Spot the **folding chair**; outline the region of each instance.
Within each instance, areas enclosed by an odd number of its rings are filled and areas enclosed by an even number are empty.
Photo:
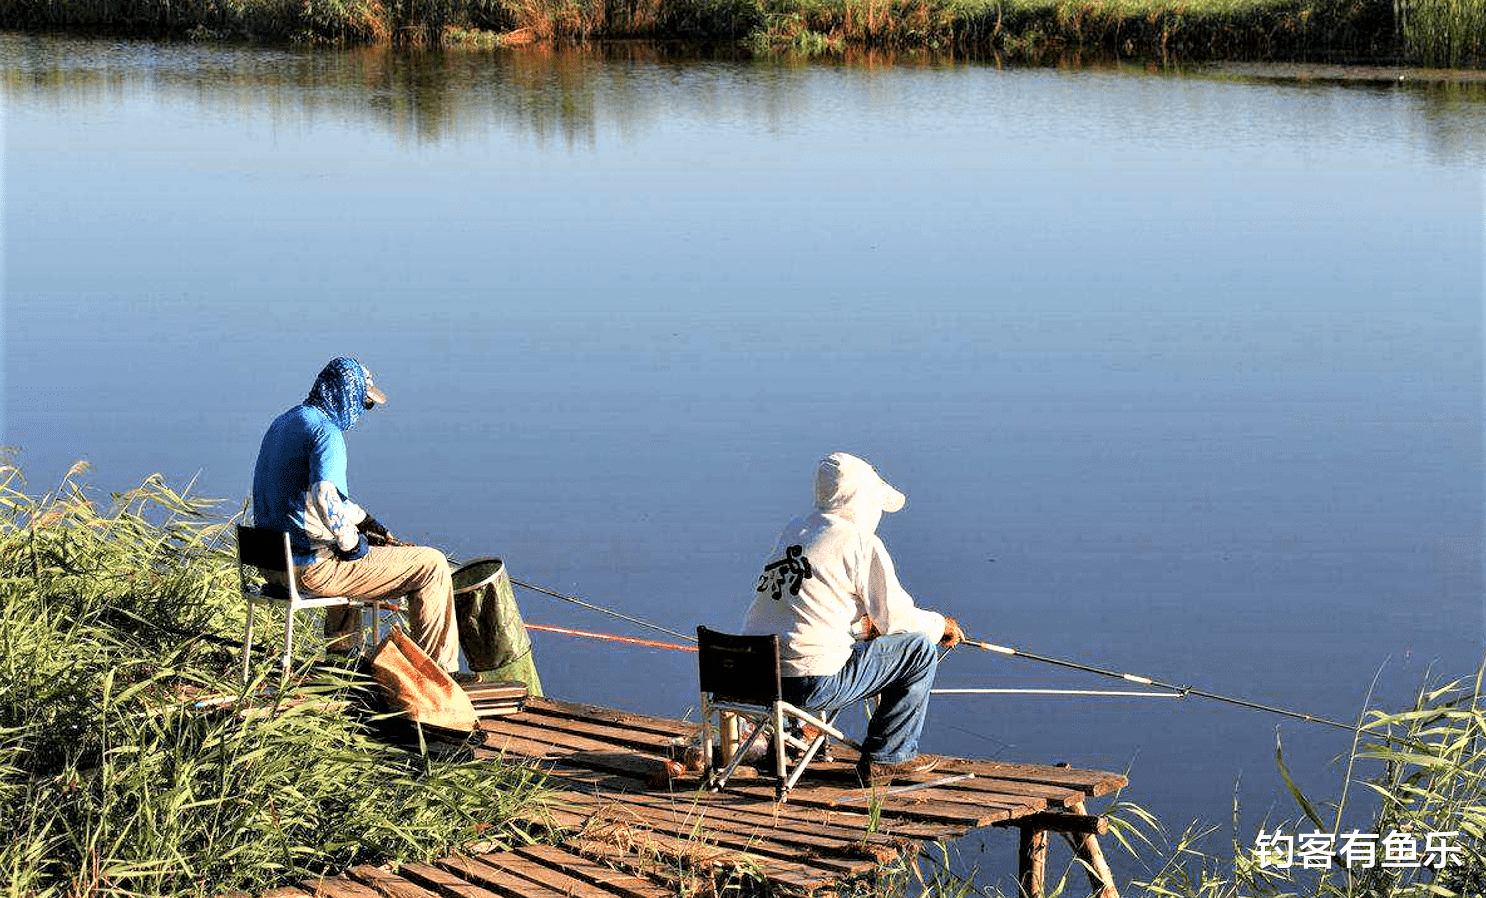
[[[236,525],[240,582],[242,597],[249,603],[243,650],[243,682],[248,682],[256,607],[261,604],[279,603],[287,606],[283,655],[280,662],[283,674],[287,676],[292,662],[291,655],[295,613],[305,609],[356,605],[369,611],[374,635],[379,641],[381,634],[380,611],[401,612],[402,606],[397,600],[364,600],[338,596],[319,596],[302,594],[297,586],[288,532],[273,529]],[[286,581],[284,585],[268,581],[260,587],[251,583],[248,574],[248,567],[281,573]]]
[[[834,726],[835,711],[818,717],[783,700],[777,635],[745,636],[722,633],[697,627],[702,727],[702,763],[708,789],[720,790],[740,765],[746,752],[761,732],[768,728],[774,764],[776,799],[783,803],[807,767],[831,736],[860,750],[860,746]],[[731,745],[731,739],[723,739],[723,755],[714,767],[712,750],[713,714],[718,715],[718,729],[726,735],[729,725],[722,715],[731,713],[753,725],[745,737]],[[796,721],[815,727],[819,733],[807,742],[788,732],[786,724]],[[785,745],[802,751],[791,771]]]

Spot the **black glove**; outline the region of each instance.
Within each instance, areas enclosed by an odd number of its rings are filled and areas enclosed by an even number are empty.
[[[364,518],[357,526],[358,531],[364,534],[374,535],[385,539],[391,534],[379,521],[367,514]]]
[[[358,542],[356,546],[349,550],[341,550],[337,544],[333,550],[335,556],[338,560],[345,561],[351,561],[359,559],[365,556],[369,550],[369,544],[366,536],[364,535],[358,537]]]

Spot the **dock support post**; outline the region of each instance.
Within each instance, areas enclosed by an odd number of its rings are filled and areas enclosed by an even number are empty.
[[[1018,859],[1018,883],[1020,898],[1042,898],[1044,889],[1045,867],[1048,842],[1048,831],[1034,826],[1019,828],[1020,833]]]
[[[1113,875],[1105,859],[1094,832],[1073,832],[1063,834],[1072,848],[1076,858],[1084,864],[1092,892],[1092,898],[1119,898]],[[1074,814],[1082,815],[1086,813],[1083,801],[1068,806],[1068,810]]]

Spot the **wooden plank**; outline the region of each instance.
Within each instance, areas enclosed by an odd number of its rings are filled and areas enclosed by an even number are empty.
[[[566,875],[582,878],[601,886],[622,898],[675,898],[674,891],[628,873],[601,865],[587,858],[555,846],[531,845],[516,850],[517,854],[527,857]]]
[[[1017,808],[997,807],[936,801],[924,793],[910,793],[900,797],[887,795],[880,800],[879,808],[882,816],[900,816],[923,822],[942,824],[966,830],[983,826],[1016,815]],[[798,806],[822,807],[831,808],[834,802],[846,797],[857,798],[865,793],[860,789],[844,789],[812,784],[808,790],[796,789],[790,793],[789,802]],[[731,781],[723,788],[727,791],[759,797],[772,796],[773,787],[736,785]],[[1046,804],[1040,801],[1026,809],[1023,813],[1043,809]]]
[[[601,864],[620,871],[627,871],[626,875],[632,875],[643,881],[656,881],[665,885],[667,893],[674,896],[683,892],[679,869],[671,866],[658,864],[652,859],[642,859],[613,844],[605,842],[576,839],[565,843],[564,848],[592,863]]]
[[[555,715],[573,717],[582,720],[593,720],[621,724],[639,730],[645,730],[664,735],[692,737],[700,731],[700,725],[667,718],[655,717],[596,706],[559,701],[549,698],[532,696],[528,702],[528,710]]]
[[[834,872],[839,876],[860,875],[876,867],[874,862],[861,860],[843,860],[823,854],[822,849],[838,856],[844,852],[845,844],[839,840],[821,838],[775,830],[768,833],[744,832],[729,826],[707,826],[705,819],[688,820],[686,814],[679,817],[669,809],[635,803],[617,803],[603,796],[574,796],[585,801],[603,818],[622,824],[632,824],[655,832],[732,850],[775,857],[788,861],[807,856],[810,866]]]
[[[815,807],[775,802],[771,787],[763,798],[731,792],[712,792],[691,790],[675,793],[647,793],[647,797],[662,801],[703,802],[726,809],[728,813],[738,812],[781,822],[796,827],[822,826],[844,831],[840,835],[851,835],[871,842],[900,843],[905,837],[938,840],[950,835],[960,835],[964,830],[948,830],[942,825],[922,824],[896,820],[883,821],[878,832],[868,832],[872,817],[865,812],[848,807],[828,806]],[[586,792],[614,779],[626,784],[639,782],[580,768],[553,769],[549,784],[556,786],[571,784]],[[631,796],[626,794],[615,800],[630,800]]]
[[[675,864],[679,861],[712,873],[720,866],[731,872],[758,876],[802,892],[813,892],[832,884],[831,878],[782,864],[759,865],[758,859],[721,851],[711,852],[712,857],[707,857],[708,852],[689,852],[684,847],[679,851],[671,844],[671,850],[658,852]],[[572,840],[569,847],[581,854],[649,876],[656,876],[674,884],[679,882],[678,871],[665,864],[658,864],[654,858],[641,858],[610,842],[593,839]],[[662,848],[657,844],[650,844],[651,849]]]
[[[952,757],[944,757],[936,770],[958,773],[963,772],[975,773],[977,777],[1000,778],[1077,789],[1089,796],[1105,795],[1128,784],[1125,777],[1111,772],[1074,768],[1067,766],[1027,764]],[[832,745],[836,763],[854,764],[860,753],[846,745],[838,743]]]
[[[518,762],[522,760],[553,760],[569,752],[565,749],[544,741],[536,741],[497,733],[485,732],[481,744],[470,747],[477,757],[489,758],[500,757],[508,758]],[[495,722],[495,718],[481,719],[481,724]]]
[[[699,838],[708,839],[720,831],[740,840],[743,848],[763,851],[762,844],[776,845],[786,858],[815,856],[829,861],[832,857],[851,859],[848,872],[853,875],[870,871],[876,865],[875,861],[862,862],[865,857],[876,857],[862,850],[863,840],[848,836],[828,835],[799,828],[778,826],[777,821],[764,821],[735,814],[721,808],[702,805],[683,808],[656,803],[627,801],[625,807],[635,810],[646,820],[658,819],[679,827],[682,833],[694,831]],[[884,839],[878,846],[886,847]]]
[[[513,875],[476,859],[467,857],[448,857],[436,862],[440,866],[473,884],[492,891],[505,898],[566,898],[563,892],[551,889]]]
[[[679,798],[649,794],[624,795],[622,801],[681,809],[685,808],[690,812],[731,817],[746,826],[786,830],[793,834],[805,834],[832,839],[838,842],[857,843],[866,842],[887,845],[900,841],[880,833],[870,832],[866,829],[871,817],[862,814],[859,826],[842,825],[819,819],[821,815],[813,814],[787,817],[777,813],[776,809],[790,807],[770,802],[766,804],[750,800],[749,804],[743,805],[720,793],[703,793]]]
[[[1063,767],[1015,764],[985,760],[946,758],[937,769],[956,772],[970,772],[980,776],[1003,778],[1079,789],[1089,796],[1105,795],[1122,787],[1128,783],[1124,776],[1107,772]]]
[[[1065,806],[1070,803],[1084,800],[1088,795],[1083,789],[1066,785],[1053,785],[1011,777],[987,775],[976,773],[973,778],[952,784],[945,788],[975,792],[991,792],[1017,794],[1046,799],[1050,802]],[[837,761],[833,762],[813,762],[800,782],[805,783],[818,779],[841,781],[856,785],[858,781],[855,765]],[[946,758],[933,770],[900,778],[903,783],[917,783],[930,782],[945,776],[974,771],[964,770],[964,759]],[[1062,773],[1067,769],[1048,768]]]
[[[524,714],[507,716],[496,720],[484,721],[481,725],[482,731],[501,733],[535,741],[557,744],[575,751],[602,751],[633,750],[634,746],[618,741],[558,730],[526,722],[531,719]],[[657,758],[667,758],[666,751],[652,751],[647,754]]]
[[[613,893],[592,882],[557,871],[528,858],[510,852],[497,854],[480,855],[478,859],[491,866],[573,898],[615,898]]]
[[[711,869],[722,866],[783,883],[805,891],[812,891],[830,885],[835,879],[806,865],[750,851],[713,846],[684,836],[678,837],[652,830],[644,830],[640,836],[630,835],[623,821],[612,821],[611,835],[631,837],[648,851],[705,869]],[[600,836],[601,828],[585,837],[569,842],[585,854],[590,843],[611,841]]]
[[[343,876],[301,880],[300,885],[317,898],[383,898],[380,894],[374,890]]]
[[[512,722],[541,727],[550,732],[561,732],[601,740],[611,744],[631,745],[648,750],[654,753],[667,756],[684,748],[686,741],[683,737],[659,734],[614,723],[584,720],[564,716],[545,714],[528,709],[512,716]]]
[[[472,701],[511,699],[525,699],[528,695],[528,688],[525,683],[518,681],[501,681],[499,682],[482,682],[462,684],[462,689]]]
[[[348,870],[347,875],[359,882],[371,887],[388,898],[439,898],[438,894],[428,890],[417,884],[384,869],[368,865],[359,865]]]
[[[450,898],[500,898],[495,893],[467,881],[442,868],[423,863],[405,863],[399,866],[399,873],[405,877]]]
[[[291,886],[270,889],[260,894],[258,898],[312,898],[311,893],[302,888]]]

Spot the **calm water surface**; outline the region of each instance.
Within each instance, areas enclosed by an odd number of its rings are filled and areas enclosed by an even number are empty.
[[[1483,184],[1486,102],[1481,86],[1337,82],[1204,72],[1026,69],[930,60],[806,64],[675,57],[649,49],[398,56],[377,52],[285,52],[0,35],[3,114],[4,390],[0,442],[16,446],[34,489],[50,487],[74,458],[89,458],[100,489],[127,487],[154,470],[240,504],[263,427],[303,395],[324,360],[346,352],[368,361],[392,399],[350,435],[352,494],[401,535],[432,541],[459,557],[498,553],[522,577],[685,630],[738,623],[759,562],[783,521],[807,508],[814,460],[839,448],[873,459],[910,501],[881,527],[908,590],[993,641],[1349,719],[1381,664],[1380,700],[1397,707],[1427,674],[1469,675],[1482,655]],[[1346,734],[1197,701],[945,696],[935,702],[925,749],[1130,771],[1132,797],[1178,828],[1194,818],[1225,822],[1236,790],[1247,822],[1293,815],[1272,763],[1277,729],[1303,786],[1334,797]],[[677,716],[695,705],[690,657],[536,637],[546,685],[558,696]],[[1105,687],[1105,682],[959,649],[941,667],[946,687]],[[1009,873],[1013,837],[996,831],[961,844],[961,865]],[[635,632],[536,595],[522,596],[529,621]]]

